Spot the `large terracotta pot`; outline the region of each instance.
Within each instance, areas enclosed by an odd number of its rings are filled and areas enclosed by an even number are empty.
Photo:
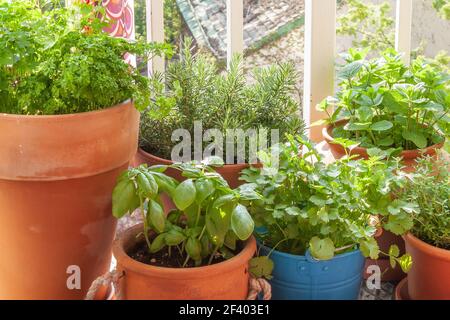
[[[406,250],[412,257],[413,264],[411,269],[408,274],[408,292],[411,299],[416,300],[450,300],[450,250],[442,249],[428,244],[415,237],[411,233],[405,234]]]
[[[436,151],[442,148],[445,142],[441,142],[441,143],[430,146],[424,149],[409,150],[405,150],[401,152],[400,157],[402,157],[404,166],[405,166],[404,171],[409,172],[414,171],[414,167],[416,166],[416,160],[422,156],[425,155],[436,157]],[[329,125],[323,128],[322,134],[325,140],[329,145],[330,149],[333,154],[334,158],[340,158],[346,155],[346,152],[343,146],[333,143],[334,139],[332,136],[332,130],[336,127],[344,126],[349,120],[343,119],[336,121],[334,125]],[[366,159],[369,157],[367,153],[367,149],[362,147],[357,146],[351,150],[347,150],[349,154],[358,156]]]
[[[117,261],[117,271],[124,274],[120,280],[119,286],[124,299],[131,300],[221,300],[241,300],[247,297],[249,280],[248,263],[256,251],[256,242],[253,237],[246,241],[244,249],[234,257],[226,261],[208,266],[189,268],[168,268],[152,266],[138,262],[127,255],[127,251],[135,245],[137,241],[142,241],[143,235],[136,237],[142,232],[143,226],[137,225],[127,230],[113,244],[113,254]]]
[[[228,183],[232,189],[236,188],[246,182],[239,180],[240,175],[241,171],[249,167],[249,164],[227,164],[222,167],[214,168]],[[134,158],[133,163],[134,167],[144,163],[148,164],[149,166],[154,165],[169,165],[173,164],[173,161],[165,159],[160,158],[149,153],[145,151],[140,147]],[[181,176],[180,172],[177,170],[169,168],[165,173],[179,181],[183,181],[185,178]],[[260,164],[255,164],[252,166],[260,166]]]
[[[111,213],[111,194],[119,174],[128,167],[129,161],[137,149],[139,114],[130,101],[117,106],[98,111],[77,114],[46,116],[32,116],[0,114],[0,299],[82,299],[93,280],[108,270],[111,256],[111,249],[116,223]],[[76,288],[76,280],[72,282],[69,276],[77,274],[77,266],[81,274],[81,289]],[[75,285],[75,289],[69,290],[66,281]]]

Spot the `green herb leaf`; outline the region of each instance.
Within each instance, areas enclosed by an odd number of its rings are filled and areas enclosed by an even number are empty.
[[[254,224],[253,220],[248,212],[246,207],[240,204],[238,204],[234,209],[232,213],[231,222],[231,227],[234,232],[240,240],[244,240],[248,239],[251,235],[254,229]]]
[[[402,132],[402,135],[405,140],[412,141],[418,148],[422,149],[426,147],[427,145],[427,140],[423,134],[419,132],[413,131],[406,131],[406,130]]]
[[[151,253],[155,253],[159,251],[163,248],[164,248],[166,244],[165,241],[166,233],[162,233],[155,237],[155,238],[152,242],[150,247],[150,251]]]
[[[113,191],[112,196],[112,210],[114,217],[119,218],[123,217],[126,213],[132,213],[139,205],[139,198],[136,193],[136,189],[132,180],[123,180],[117,184]]]
[[[259,256],[261,257],[256,257],[251,259],[249,262],[249,271],[251,275],[255,278],[263,278],[263,277],[270,280],[272,277],[272,273],[274,266],[274,265],[273,261],[266,256]]]
[[[172,229],[165,233],[165,243],[169,246],[174,246],[178,245],[183,242],[186,238],[186,236],[180,231],[173,229]]]
[[[163,209],[162,208],[157,202],[153,200],[149,200],[148,209],[148,220],[149,222],[153,227],[157,233],[161,233],[164,232],[165,226],[165,221],[166,221]]]
[[[372,259],[378,259],[380,251],[379,248],[378,244],[374,238],[371,238],[367,240],[362,240],[360,243],[360,249],[363,254],[365,257],[369,257]]]
[[[403,272],[408,273],[412,266],[412,262],[413,263],[411,255],[406,253],[407,254],[405,254],[399,258],[399,263]]]
[[[214,184],[210,179],[199,179],[195,181],[196,196],[195,200],[197,204],[200,204],[208,198],[215,191]]]
[[[192,179],[187,179],[177,186],[174,192],[173,200],[176,206],[179,210],[183,210],[190,206],[195,200],[196,198],[196,189],[194,183]]]
[[[136,178],[140,194],[143,198],[152,198],[157,195],[158,191],[158,186],[155,180],[152,175],[146,172],[144,173],[139,173]]]
[[[339,71],[337,76],[341,79],[349,79],[353,77],[360,71],[363,66],[363,63],[360,61],[355,61],[346,65],[342,68]]]
[[[194,260],[201,260],[201,255],[202,247],[200,242],[197,238],[189,237],[185,246],[187,254]]]
[[[316,237],[311,238],[310,243],[309,241],[311,255],[315,258],[319,260],[328,260],[333,258],[334,256],[335,249],[333,241],[329,238],[322,239],[318,237],[314,236]]]
[[[393,126],[392,122],[386,120],[382,120],[374,123],[370,126],[371,130],[378,131],[385,131],[391,129]]]

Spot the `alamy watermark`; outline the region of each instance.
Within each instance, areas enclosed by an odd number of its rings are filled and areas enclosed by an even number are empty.
[[[70,290],[80,290],[81,288],[81,268],[77,265],[69,265],[66,270],[66,272],[69,276],[67,278],[66,283],[66,287]]]

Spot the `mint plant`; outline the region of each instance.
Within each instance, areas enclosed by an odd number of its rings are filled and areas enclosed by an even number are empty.
[[[109,24],[102,6],[77,0],[71,7],[61,7],[61,1],[43,1],[21,0],[14,1],[0,0],[0,91],[0,112],[19,114],[63,114],[90,111],[106,108],[132,98],[136,107],[141,110],[150,104],[149,80],[123,60],[128,53],[142,56],[145,62],[154,55],[171,54],[171,47],[165,44],[139,42],[130,42],[124,39],[110,37],[101,30]]]
[[[224,179],[211,168],[222,165],[222,160],[212,157],[199,164],[191,163],[175,164],[170,167],[180,170],[186,179],[181,183],[163,173],[169,167],[160,165],[149,167],[142,165],[137,168],[132,168],[124,172],[119,178],[113,193],[113,215],[118,218],[131,213],[138,207],[143,217],[144,224],[143,231],[147,244],[150,253],[156,253],[166,247],[183,252],[185,260],[181,267],[185,267],[190,260],[194,260],[196,267],[205,264],[210,264],[218,254],[226,259],[231,258],[238,249],[238,241],[247,240],[253,232],[254,222],[242,202],[259,199],[259,195],[251,190],[242,189],[232,190]],[[165,216],[160,196],[163,192],[169,196],[177,207]],[[150,236],[150,232],[154,232],[154,237]]]
[[[392,50],[386,50],[379,58],[371,59],[365,59],[366,50],[351,50],[344,56],[346,63],[338,72],[339,84],[339,90],[335,97],[328,97],[318,105],[318,109],[327,112],[329,116],[324,122],[334,125],[339,119],[347,119],[348,123],[343,126],[338,126],[333,129],[333,136],[352,140],[359,143],[362,147],[373,148],[395,151],[421,149],[444,141],[450,131],[450,75],[441,71],[433,64],[421,57],[411,62],[411,66],[406,66],[401,59],[401,55]],[[332,113],[328,111],[331,106],[336,107]]]
[[[402,234],[413,224],[409,215],[417,209],[414,204],[392,199],[392,193],[404,186],[407,178],[402,174],[394,174],[399,168],[398,160],[382,161],[377,156],[366,160],[355,160],[350,157],[345,157],[329,164],[324,163],[322,157],[314,148],[313,144],[298,137],[288,136],[289,142],[276,146],[280,166],[276,169],[271,165],[276,160],[271,153],[260,152],[260,158],[264,168],[252,168],[244,170],[242,179],[248,183],[241,187],[262,194],[262,198],[249,201],[249,210],[255,221],[257,235],[261,242],[275,250],[303,256],[308,249],[314,258],[321,260],[331,259],[337,254],[359,247],[364,256],[376,259],[382,254],[390,256],[393,261],[400,263],[406,271],[409,267],[411,258],[407,255],[398,257],[398,248],[393,247],[390,252],[381,252],[374,237],[377,228],[385,227],[397,234]],[[343,144],[350,142],[342,140]]]

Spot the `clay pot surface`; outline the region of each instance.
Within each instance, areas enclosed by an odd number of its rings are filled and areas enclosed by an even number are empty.
[[[403,150],[400,155],[403,159],[403,163],[405,166],[404,171],[409,172],[414,171],[414,167],[416,166],[416,159],[420,158],[420,157],[425,155],[435,157],[437,150],[443,148],[444,142],[436,144],[423,149],[409,150]],[[346,152],[343,146],[333,143],[334,139],[332,136],[332,130],[336,127],[342,126],[346,124],[349,120],[343,119],[335,122],[335,124],[326,126],[322,131],[322,134],[325,140],[329,145],[331,151],[333,155],[336,159],[340,158],[346,155]],[[369,158],[367,153],[367,149],[362,147],[358,146],[348,151],[350,155],[356,155],[365,159]]]
[[[410,233],[405,235],[406,250],[412,257],[413,264],[411,269],[408,274],[408,292],[411,299],[416,300],[450,300],[450,251],[433,246],[422,241]]]
[[[223,262],[207,266],[191,268],[170,268],[151,266],[137,261],[129,257],[127,253],[142,237],[136,237],[143,229],[142,224],[133,227],[124,232],[113,244],[113,253],[117,261],[117,271],[125,274],[120,280],[121,291],[125,300],[184,300],[188,299],[197,300],[241,300],[247,297],[249,280],[248,263],[256,251],[256,240],[252,237],[246,241],[244,249],[234,257]]]
[[[128,167],[129,161],[136,151],[139,125],[139,113],[130,101],[113,107],[97,111],[75,114],[47,116],[33,116],[1,114],[0,121],[0,201],[0,299],[83,299],[92,281],[110,269],[111,248],[115,230],[116,221],[111,212],[111,195],[118,175]]]
[[[241,171],[249,167],[251,165],[243,163],[245,164],[225,164],[224,166],[216,168],[215,169],[228,183],[233,190],[246,182],[239,180],[239,178]],[[161,158],[158,157],[145,151],[140,147],[134,158],[133,162],[133,166],[138,166],[145,163],[149,166],[156,165],[170,165],[174,163],[173,161]],[[179,171],[171,168],[168,168],[165,173],[179,181],[185,180],[187,178],[182,177]],[[252,166],[260,167],[262,165],[258,163],[259,164],[253,164]]]
[[[395,300],[411,300],[408,293],[408,283],[407,278],[402,279],[397,285],[395,289]]]

